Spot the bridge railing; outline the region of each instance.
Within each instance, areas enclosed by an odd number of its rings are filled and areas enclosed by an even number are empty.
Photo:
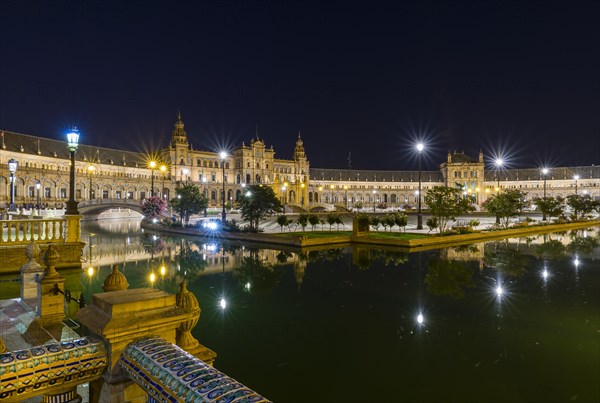
[[[0,220],[0,246],[23,244],[29,243],[33,240],[39,243],[60,243],[65,242],[67,233],[66,228],[66,220],[63,218],[56,218],[54,219],[37,219],[15,220]]]
[[[98,199],[84,200],[79,202],[78,207],[83,207],[105,205],[126,205],[139,207],[142,201],[138,199],[131,199],[121,198],[117,199],[111,198],[100,198]]]

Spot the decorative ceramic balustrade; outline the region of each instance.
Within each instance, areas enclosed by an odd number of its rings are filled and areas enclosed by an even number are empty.
[[[270,402],[257,393],[212,367],[173,344],[159,338],[146,338],[130,344],[120,358],[121,368],[128,374],[130,378],[145,390],[149,397],[149,402],[234,402],[239,403]]]
[[[58,218],[54,219],[38,219],[16,220],[0,220],[0,245],[13,245],[30,243],[33,240],[39,243],[61,243],[65,241],[66,237],[66,222],[64,218]]]
[[[87,337],[75,340],[38,346],[30,349],[4,353],[0,355],[0,401],[19,401],[36,395],[43,394],[52,388],[63,386],[68,387],[87,382],[97,378],[101,375],[107,364],[107,355],[102,343],[91,341]]]

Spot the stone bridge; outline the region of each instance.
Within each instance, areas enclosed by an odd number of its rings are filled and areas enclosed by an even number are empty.
[[[113,209],[128,209],[136,212],[141,213],[141,201],[137,199],[125,199],[122,198],[118,199],[96,199],[80,201],[77,207],[81,215],[97,215],[105,211]]]

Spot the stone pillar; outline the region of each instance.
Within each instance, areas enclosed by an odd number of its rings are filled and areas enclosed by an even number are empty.
[[[42,403],[82,403],[82,397],[77,394],[76,388],[67,391],[55,394],[48,395],[44,395],[43,398]]]
[[[66,225],[66,243],[73,242],[81,242],[81,229],[80,225],[81,215],[65,215]]]
[[[57,287],[64,292],[64,278],[56,271],[55,266],[59,259],[58,253],[53,245],[51,244],[44,255],[44,264],[47,266],[40,279],[38,278],[37,290],[38,298],[38,315],[42,325],[47,325],[57,323],[62,323],[64,316],[64,295],[55,291]]]
[[[43,270],[41,266],[36,260],[40,253],[40,248],[33,240],[25,249],[25,255],[29,258],[29,262],[24,265],[20,268],[21,278],[21,300],[36,309],[33,305],[37,302],[38,290],[37,277],[43,273]]]
[[[103,340],[107,351],[107,369],[104,374],[99,380],[90,382],[90,402],[116,403],[127,402],[147,402],[147,394],[136,384],[127,377],[118,364],[121,355],[125,349],[131,342],[150,336],[160,337],[171,343],[176,344],[176,331],[182,323],[194,319],[192,314],[176,306],[176,296],[153,288],[144,288],[106,292],[93,295],[91,303],[77,312],[76,317],[90,332]]]
[[[198,340],[192,336],[191,332],[198,322],[200,317],[201,310],[197,299],[195,295],[187,290],[186,282],[184,280],[180,285],[180,291],[176,296],[176,305],[193,316],[191,319],[182,323],[177,330],[176,343],[179,347],[200,359],[206,363],[212,366],[216,357],[215,352],[200,344]]]

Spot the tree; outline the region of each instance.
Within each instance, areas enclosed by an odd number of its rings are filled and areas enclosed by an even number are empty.
[[[396,224],[394,215],[389,213],[384,216],[383,221],[388,226],[390,227],[390,231],[392,231],[394,225]]]
[[[163,213],[166,208],[167,204],[162,198],[158,197],[150,197],[142,201],[141,207],[142,213],[146,218],[150,219],[158,217]]]
[[[276,220],[276,221],[281,227],[281,232],[283,232],[283,227],[288,225],[290,222],[290,221],[286,215],[279,215]]]
[[[404,228],[403,229],[405,233],[405,227],[406,227],[408,223],[408,219],[405,213],[396,212],[394,215],[394,220],[395,224],[402,228]]]
[[[370,219],[370,225],[375,229],[373,230],[377,231],[380,224],[380,220],[379,217],[375,216],[372,216]]]
[[[314,231],[314,227],[320,222],[319,217],[315,214],[311,214],[308,216],[308,220],[312,227],[313,232]]]
[[[429,228],[429,232],[430,232],[435,229],[438,228],[439,225],[437,217],[433,216],[434,217],[431,217],[426,220],[426,224]]]
[[[297,219],[297,223],[301,226],[303,231],[305,231],[305,229],[308,224],[309,217],[308,214],[304,213],[300,213],[300,214]]]
[[[209,201],[201,194],[199,188],[192,184],[186,184],[176,190],[176,197],[170,201],[171,207],[180,214],[181,222],[187,224],[189,223],[189,219],[191,215],[196,214],[206,209]]]
[[[327,222],[330,226],[330,230],[331,232],[331,227],[338,222],[338,215],[334,213],[328,213],[326,217]]]
[[[435,186],[425,194],[425,202],[431,215],[436,218],[440,233],[445,231],[449,220],[454,220],[460,215],[465,214],[474,210],[470,199],[463,197],[461,189],[444,186]]]
[[[590,214],[594,209],[598,209],[596,200],[595,202],[590,195],[567,195],[567,204],[570,206],[574,213],[575,219],[581,218],[588,214]]]
[[[245,195],[241,197],[239,203],[242,219],[249,221],[249,229],[254,232],[258,232],[259,226],[259,222],[272,215],[277,212],[281,211],[282,206],[280,201],[274,192],[272,188],[268,186],[253,185],[248,187]]]
[[[494,215],[504,221],[504,227],[507,228],[511,217],[515,217],[520,215],[522,210],[526,205],[524,199],[525,193],[519,190],[507,190],[499,194],[490,198],[484,202],[483,207],[492,215]]]
[[[538,210],[542,212],[548,218],[560,216],[563,212],[564,208],[564,198],[559,196],[557,197],[551,197],[541,198],[537,197],[532,200],[536,205]]]

